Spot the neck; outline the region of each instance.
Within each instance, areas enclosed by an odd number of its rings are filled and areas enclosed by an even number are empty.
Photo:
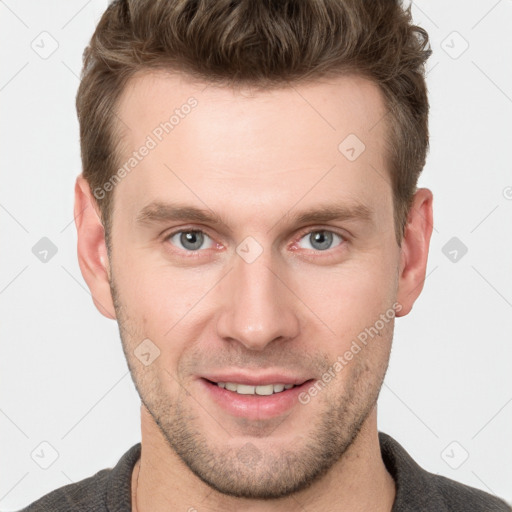
[[[348,512],[391,512],[395,496],[395,482],[387,471],[381,456],[376,420],[376,407],[370,414],[356,438],[341,458],[326,475],[306,489],[288,497],[273,501],[253,500],[242,499],[224,495],[212,489],[191,472],[167,443],[148,411],[142,405],[141,410],[142,431],[141,456],[132,473],[132,512],[162,512],[170,509],[215,512],[228,512],[242,510],[249,512],[293,512],[297,511]]]

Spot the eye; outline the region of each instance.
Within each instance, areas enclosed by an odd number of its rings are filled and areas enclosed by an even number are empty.
[[[193,229],[184,229],[173,232],[165,237],[165,241],[169,241],[175,246],[187,252],[197,252],[203,249],[207,249],[212,248],[215,244],[211,237],[201,230]],[[308,232],[303,235],[295,245],[302,248],[323,252],[327,251],[332,248],[334,242],[338,241],[337,245],[341,245],[345,241],[343,236],[332,231],[321,229],[316,229]]]
[[[213,240],[205,233],[199,230],[183,230],[172,233],[165,238],[168,240],[179,248],[188,251],[196,251],[200,249],[207,249],[213,247]],[[206,247],[202,247],[205,241],[205,236],[210,242]]]
[[[331,248],[333,241],[335,238],[339,239],[340,243],[344,241],[343,237],[340,235],[331,231],[325,230],[314,230],[307,233],[298,241],[299,246],[301,240],[305,240],[308,246],[301,248],[311,249],[319,251],[325,251]]]

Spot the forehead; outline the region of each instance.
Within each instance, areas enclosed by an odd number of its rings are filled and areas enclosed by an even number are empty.
[[[386,207],[391,201],[391,191],[386,155],[386,108],[380,88],[368,80],[357,76],[344,76],[303,85],[291,86],[267,90],[235,89],[195,82],[180,74],[154,72],[138,75],[127,84],[118,105],[120,144],[118,152],[119,169],[124,167],[123,179],[114,188],[115,202],[121,201],[135,216],[151,200],[177,199],[200,206],[226,208],[227,203],[239,212],[256,213],[249,207],[268,208],[281,203],[285,210],[303,197],[304,205],[321,197],[370,204],[379,193]]]

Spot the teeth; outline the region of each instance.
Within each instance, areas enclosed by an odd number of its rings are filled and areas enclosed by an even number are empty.
[[[217,385],[230,391],[245,395],[266,395],[266,396],[281,392],[284,390],[290,389],[295,386],[292,384],[272,384],[256,386],[242,384],[218,382]]]

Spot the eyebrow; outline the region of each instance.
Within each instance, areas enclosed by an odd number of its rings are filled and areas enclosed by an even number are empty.
[[[199,222],[223,227],[229,230],[228,224],[223,217],[209,209],[203,209],[188,205],[176,203],[167,203],[156,201],[144,207],[136,216],[136,225],[146,225],[177,221]],[[288,212],[282,218],[288,218],[290,223],[295,224],[318,223],[347,220],[356,220],[372,224],[374,212],[371,208],[361,203],[349,204],[351,205],[331,204],[325,204],[295,213]]]

